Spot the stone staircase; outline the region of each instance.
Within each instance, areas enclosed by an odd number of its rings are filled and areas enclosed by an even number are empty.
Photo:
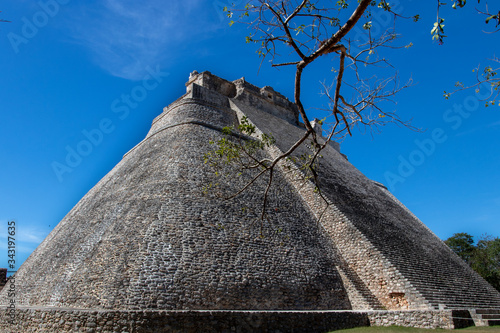
[[[496,311],[500,311],[500,294],[477,274],[470,269],[465,263],[461,263],[457,264],[445,261],[438,257],[436,258],[435,262],[423,260],[419,262],[407,262],[402,258],[392,257],[395,264],[416,290],[420,292],[433,308],[438,309],[491,309]]]
[[[469,310],[476,326],[495,326],[500,325],[500,309],[476,309],[472,310]]]
[[[417,276],[410,276],[412,283],[417,290],[422,293],[432,306],[437,309],[443,308],[454,309],[474,308],[485,309],[494,309],[500,312],[500,298],[498,293],[492,292],[488,287],[481,283],[478,283],[476,279],[469,277],[465,274],[460,278],[456,278],[451,281],[446,281],[447,277],[435,272],[427,276],[433,276],[434,280],[432,284],[427,283]]]

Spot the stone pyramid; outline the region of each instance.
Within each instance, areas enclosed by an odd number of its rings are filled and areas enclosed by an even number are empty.
[[[457,316],[464,317],[466,324],[479,323],[481,309],[500,310],[500,294],[458,257],[382,185],[367,178],[348,162],[335,143],[325,148],[319,171],[323,194],[331,204],[326,205],[310,182],[302,180],[294,166],[277,170],[269,197],[267,217],[262,226],[257,213],[261,208],[266,179],[260,179],[248,190],[230,200],[222,200],[224,193],[236,193],[251,176],[235,177],[221,186],[209,188],[218,178],[204,160],[204,153],[211,149],[210,140],[222,138],[222,127],[237,125],[245,115],[259,132],[272,134],[278,141],[264,152],[271,159],[287,149],[304,133],[295,105],[269,87],[259,88],[241,79],[230,82],[206,72],[193,72],[187,84],[187,93],[167,107],[154,121],[146,138],[129,151],[111,171],[81,199],[24,263],[15,275],[17,324],[10,323],[2,310],[0,325],[5,331],[119,331],[142,332],[199,331],[198,323],[203,323],[203,330],[272,331],[276,329],[314,332],[329,328],[376,324],[401,324],[424,327],[457,327]],[[10,304],[5,289],[0,295],[2,308]],[[296,151],[297,156],[308,151],[305,146]]]

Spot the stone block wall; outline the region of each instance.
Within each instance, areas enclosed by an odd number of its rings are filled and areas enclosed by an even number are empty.
[[[437,310],[433,311],[264,311],[164,311],[142,310],[136,311],[114,310],[107,311],[97,310],[53,309],[19,308],[16,313],[16,320],[13,324],[5,322],[5,311],[0,312],[0,332],[5,333],[59,332],[112,333],[116,332],[127,333],[160,333],[181,332],[192,333],[205,332],[209,333],[262,332],[324,333],[340,329],[345,329],[363,326],[388,326],[393,325],[433,329],[439,328],[446,329],[461,328],[473,325],[468,311]]]

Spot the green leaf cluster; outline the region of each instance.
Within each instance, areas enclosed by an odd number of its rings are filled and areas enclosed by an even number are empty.
[[[497,14],[493,15],[490,16],[486,18],[485,23],[488,24],[492,19],[497,21],[496,26],[498,27],[500,24],[500,9],[499,12]]]
[[[347,9],[349,5],[347,1],[345,0],[338,0],[337,3],[337,7],[338,5],[339,9]]]
[[[444,19],[442,18],[438,18],[438,21],[434,23],[434,25],[431,31],[432,37],[432,39],[438,40],[439,44],[443,44],[443,41],[446,36],[445,34],[444,36]]]
[[[370,21],[363,24],[363,29],[367,30],[371,29],[372,25],[372,22]]]
[[[490,66],[486,66],[488,67],[485,67],[483,75],[487,81],[493,78],[497,75],[497,72]]]
[[[384,9],[386,11],[391,11],[391,7],[387,1],[385,0],[381,0],[378,5],[378,8]]]
[[[204,154],[204,162],[215,168],[216,175],[219,175],[223,165],[233,164],[239,166],[240,170],[249,169],[259,160],[256,156],[261,151],[275,143],[274,136],[263,133],[260,137],[256,137],[256,127],[250,122],[246,116],[243,116],[238,126],[227,126],[222,129],[223,136],[217,140],[210,140],[209,142],[213,147],[213,149]],[[257,167],[266,168],[265,162],[259,166],[257,162]]]
[[[454,1],[453,5],[452,3],[452,8],[455,9],[457,9],[457,6],[461,8],[463,8],[465,6],[466,2],[466,0],[456,0],[458,1]]]

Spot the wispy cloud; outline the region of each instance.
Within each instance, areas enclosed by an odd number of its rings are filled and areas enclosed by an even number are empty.
[[[478,130],[481,128],[479,127],[475,127],[477,128],[473,128],[465,131],[460,132],[455,135],[457,137],[465,136],[473,134]]]
[[[29,225],[28,226],[21,224],[17,223],[13,229],[15,233],[14,237],[17,242],[29,243],[37,245],[43,241],[47,235],[49,231],[38,227]],[[0,220],[0,227],[1,225],[0,234],[0,239],[7,239],[8,233],[8,226],[7,224],[8,220]]]
[[[10,235],[13,239],[14,245],[12,245],[16,256],[16,267],[18,268],[24,259],[29,256],[44,239],[50,231],[33,225],[28,225],[20,222],[16,222],[15,229],[10,230],[15,232]],[[0,253],[3,255],[0,258],[0,267],[8,267],[8,262],[9,258],[7,257],[8,243],[8,220],[0,219],[0,243]]]
[[[489,124],[478,127],[473,128],[466,131],[460,132],[456,134],[457,137],[462,136],[470,135],[475,133],[479,130],[481,130],[485,128],[489,128],[496,127],[500,126],[500,121],[496,121]]]
[[[79,42],[89,49],[96,62],[104,69],[116,76],[134,80],[142,79],[145,74],[145,67],[166,63],[170,56],[169,50],[182,47],[183,41],[189,40],[190,36],[195,33],[206,32],[210,27],[204,26],[206,19],[198,8],[204,2],[200,0],[175,0],[168,1],[152,0],[139,2],[134,0],[104,0],[103,2],[81,5],[74,13],[70,27],[70,32],[75,41]]]
[[[500,126],[500,121],[496,121],[496,122],[491,123],[486,126],[488,127],[495,127]]]

